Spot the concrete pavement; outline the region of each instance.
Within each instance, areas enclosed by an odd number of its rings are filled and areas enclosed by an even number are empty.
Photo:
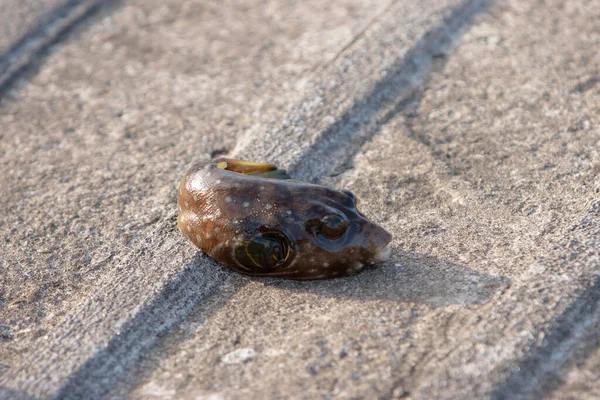
[[[6,87],[0,104],[2,171],[0,175],[2,222],[0,313],[0,398],[315,398],[469,398],[594,397],[598,389],[588,377],[595,376],[597,352],[599,194],[600,6],[597,1],[490,1],[418,2],[345,1],[329,7],[316,2],[181,2],[168,4],[130,1],[104,6],[72,27],[44,56],[31,58],[35,68]],[[175,230],[175,184],[192,160],[223,153],[277,162],[296,177],[354,191],[362,211],[394,233],[392,257],[386,264],[351,278],[322,282],[298,282],[248,278],[228,272],[191,248]]]

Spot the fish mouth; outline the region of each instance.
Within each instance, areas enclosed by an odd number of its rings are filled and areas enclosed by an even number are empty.
[[[387,261],[389,258],[391,254],[391,247],[388,242],[385,246],[380,249],[379,252],[375,255],[374,260],[380,262]]]
[[[390,244],[392,239],[392,235],[386,231],[384,229],[383,231],[387,236],[384,245],[379,247],[377,252],[374,257],[375,262],[380,262],[387,261],[389,258],[391,254],[391,249],[392,251]]]

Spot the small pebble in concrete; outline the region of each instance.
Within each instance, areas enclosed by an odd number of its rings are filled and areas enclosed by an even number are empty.
[[[242,363],[253,358],[257,356],[257,354],[254,349],[248,348],[242,348],[231,352],[222,357],[223,363],[228,364],[237,364]]]

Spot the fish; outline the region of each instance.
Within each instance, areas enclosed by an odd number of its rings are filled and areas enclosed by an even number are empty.
[[[294,180],[286,172],[275,165],[221,157],[208,162],[195,162],[181,180],[178,191],[178,227],[182,234],[204,253],[234,271],[245,274],[299,280],[310,280],[339,278],[357,274],[363,267],[386,259],[389,255],[392,236],[381,226],[369,220],[357,208],[357,199],[351,191],[331,189],[325,186]]]

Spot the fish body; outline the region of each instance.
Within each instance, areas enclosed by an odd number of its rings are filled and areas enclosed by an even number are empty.
[[[377,261],[389,253],[388,245],[392,236],[380,226],[370,221],[356,209],[356,199],[351,192],[293,180],[282,170],[271,164],[262,164],[224,158],[219,158],[207,163],[196,163],[187,171],[180,184],[178,195],[178,225],[180,230],[194,245],[213,258],[233,270],[246,274],[304,280],[336,278],[354,274],[362,269],[364,265]]]

